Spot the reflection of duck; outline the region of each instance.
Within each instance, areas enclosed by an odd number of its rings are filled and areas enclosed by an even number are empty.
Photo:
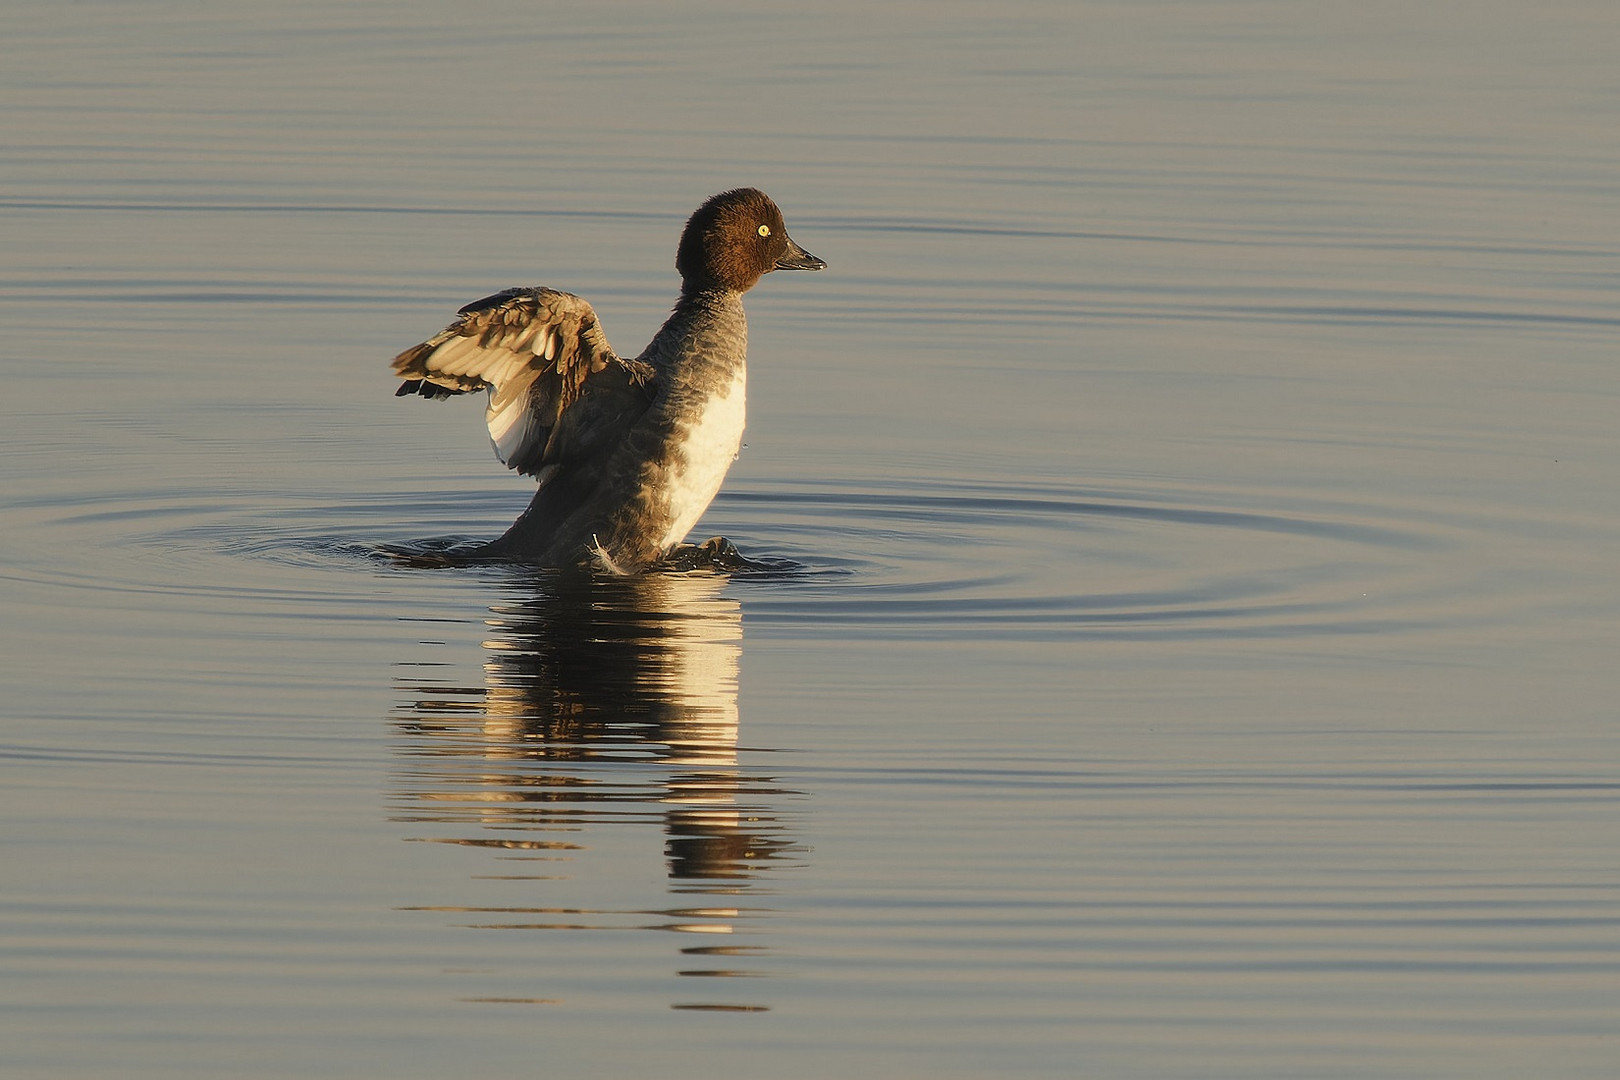
[[[540,485],[530,506],[504,536],[462,557],[564,566],[593,561],[614,573],[643,571],[675,550],[712,500],[741,445],[745,417],[746,323],[741,298],[765,274],[778,269],[819,270],[826,265],[789,238],[779,208],[761,191],[744,188],[715,195],[694,213],[682,235],[676,261],[683,288],[673,313],[638,359],[622,360],[609,345],[592,307],[579,297],[549,289],[513,288],[466,306],[451,327],[394,358],[394,371],[405,380],[398,392],[435,398],[484,389],[490,394],[485,417],[498,457],[511,468],[535,477]]]
[[[715,880],[731,892],[792,849],[767,799],[785,794],[767,778],[745,776],[737,766],[738,674],[742,632],[739,604],[723,594],[724,577],[660,574],[592,581],[560,574],[544,581],[540,595],[494,609],[481,690],[426,684],[411,686],[416,699],[401,727],[411,739],[410,756],[429,755],[429,765],[411,771],[413,820],[472,822],[503,830],[499,843],[511,844],[513,827],[549,831],[605,822],[656,821],[665,829],[671,877]]]
[[[724,594],[724,577],[664,574],[593,581],[564,573],[542,578],[534,595],[494,609],[481,687],[468,687],[443,679],[414,680],[405,687],[414,701],[397,714],[403,775],[394,818],[428,828],[413,839],[480,849],[502,868],[462,883],[470,902],[412,909],[469,916],[469,925],[515,931],[650,930],[695,943],[682,949],[680,976],[698,976],[706,991],[770,971],[736,966],[743,957],[758,961],[773,952],[761,938],[766,912],[741,901],[766,872],[783,869],[801,848],[786,837],[778,806],[792,796],[768,777],[747,774],[738,763],[738,680],[742,633],[740,606]],[[626,877],[602,861],[624,846],[624,826],[661,829],[671,881],[656,895],[647,897],[648,878],[632,854]],[[467,1001],[551,1000],[566,989],[571,973],[550,968],[543,998],[479,995]],[[761,1002],[671,1000],[672,1008],[763,1010]],[[527,985],[536,968],[517,963],[510,976]]]

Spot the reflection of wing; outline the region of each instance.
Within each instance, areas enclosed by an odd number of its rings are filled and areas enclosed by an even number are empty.
[[[644,412],[651,398],[652,368],[641,361],[620,359],[608,343],[591,305],[575,295],[544,288],[512,288],[461,308],[460,319],[432,338],[398,355],[393,362],[394,372],[406,380],[397,393],[437,398],[483,389],[490,391],[486,419],[497,456],[512,469],[538,477],[543,485],[559,468],[615,441]]]

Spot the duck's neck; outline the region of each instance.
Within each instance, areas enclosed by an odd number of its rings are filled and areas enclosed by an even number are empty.
[[[705,382],[716,379],[728,380],[746,363],[747,325],[740,292],[719,287],[704,289],[684,289],[670,316],[640,358],[674,378],[677,385],[694,380]]]

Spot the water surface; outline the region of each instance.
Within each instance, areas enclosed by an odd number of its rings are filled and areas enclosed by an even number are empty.
[[[1516,9],[1447,2],[1325,11],[1278,3],[1028,3],[998,5],[620,6],[562,14],[519,4],[20,5],[0,49],[0,214],[4,219],[0,551],[7,694],[0,750],[7,847],[0,938],[6,1076],[437,1076],[473,1068],[606,1075],[1609,1077],[1620,1051],[1620,727],[1617,722],[1620,209],[1615,11],[1591,0]],[[496,288],[542,283],[588,296],[620,352],[637,351],[669,309],[679,224],[705,196],[744,183],[768,189],[827,273],[769,276],[753,293],[748,445],[696,537],[722,533],[778,572],[586,583],[509,569],[418,571],[377,556],[379,546],[495,536],[527,502],[528,486],[493,461],[474,405],[394,400],[386,360]]]

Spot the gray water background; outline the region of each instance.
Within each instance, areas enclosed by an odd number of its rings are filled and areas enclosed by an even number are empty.
[[[1611,1077],[1620,1054],[1620,372],[1620,10],[1608,2],[799,4],[13,3],[0,42],[0,616],[5,656],[0,758],[0,1065],[8,1077],[557,1076]],[[752,293],[748,445],[700,529],[797,570],[572,587],[540,574],[407,571],[376,559],[376,545],[499,533],[530,490],[493,460],[474,404],[394,400],[386,360],[496,288],[543,283],[589,297],[620,352],[636,352],[669,310],[678,227],[705,196],[744,183],[769,190],[826,273],[770,276]]]

